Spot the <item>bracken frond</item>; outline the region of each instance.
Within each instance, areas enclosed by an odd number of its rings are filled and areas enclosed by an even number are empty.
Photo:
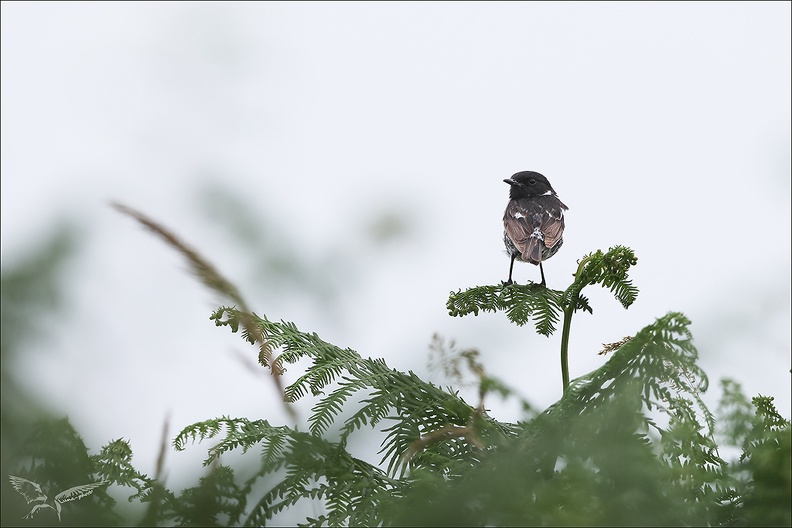
[[[505,312],[510,321],[520,326],[533,322],[538,333],[545,336],[549,336],[554,332],[560,316],[562,292],[534,285],[522,285],[512,284],[495,286],[481,286],[468,289],[464,291],[451,292],[446,305],[450,315],[459,317],[470,314],[477,315],[481,312]]]

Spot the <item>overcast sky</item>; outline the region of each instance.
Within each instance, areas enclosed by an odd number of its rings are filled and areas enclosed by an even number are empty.
[[[139,469],[153,473],[162,419],[170,412],[173,430],[222,414],[289,423],[266,376],[249,371],[256,352],[207,318],[220,301],[191,278],[179,256],[107,205],[119,200],[160,220],[212,261],[241,288],[256,312],[317,332],[326,340],[432,379],[425,365],[433,332],[479,350],[486,368],[541,409],[560,397],[559,333],[547,339],[508,324],[502,314],[451,319],[444,308],[450,291],[506,280],[509,262],[502,245],[502,216],[509,190],[501,180],[523,169],[545,173],[568,208],[564,248],[544,266],[549,288],[565,289],[582,255],[618,244],[633,247],[640,261],[631,274],[641,294],[627,311],[602,289],[587,290],[595,314],[578,314],[572,324],[570,366],[573,379],[603,364],[600,345],[631,335],[671,310],[687,314],[711,386],[706,400],[716,406],[720,377],[735,378],[749,394],[773,395],[784,416],[790,414],[790,2],[616,3],[420,2],[400,3],[2,3],[2,262],[10,266],[64,221],[80,225],[81,251],[70,269],[67,314],[53,325],[52,336],[25,354],[24,376],[58,411],[68,414],[93,450],[118,437],[131,439]],[[187,467],[205,454],[205,446],[168,456],[172,468]],[[499,420],[519,419],[515,405],[488,402]],[[515,264],[516,281],[540,280],[537,267]],[[133,393],[119,392],[131,380],[139,385]]]

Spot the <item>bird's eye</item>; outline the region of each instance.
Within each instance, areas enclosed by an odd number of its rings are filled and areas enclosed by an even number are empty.
[[[529,180],[529,184],[531,185],[535,185],[536,181],[536,179],[534,178],[530,178]]]

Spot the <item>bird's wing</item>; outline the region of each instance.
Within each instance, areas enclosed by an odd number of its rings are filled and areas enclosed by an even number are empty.
[[[544,243],[546,247],[551,248],[556,245],[563,235],[564,225],[563,211],[559,211],[557,215],[555,210],[549,215],[543,216],[539,229],[544,234]]]
[[[77,486],[70,488],[56,495],[54,499],[59,503],[64,503],[80,499],[92,493],[98,487],[99,487],[109,483],[105,481],[90,483]]]
[[[12,487],[24,497],[28,503],[40,501],[46,501],[47,497],[43,492],[39,484],[36,483],[18,476],[9,475],[9,479]]]
[[[533,221],[533,214],[518,201],[513,200],[508,203],[503,219],[504,223],[504,229],[507,235],[521,252],[524,253],[528,239],[533,232],[535,227]]]
[[[51,505],[46,503],[42,503],[44,504],[38,504],[34,505],[30,512],[23,518],[27,519],[32,518],[38,511],[44,508],[50,508],[54,510],[56,509]]]

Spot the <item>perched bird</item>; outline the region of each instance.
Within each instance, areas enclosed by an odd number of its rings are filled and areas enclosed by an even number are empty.
[[[68,502],[80,499],[93,493],[94,489],[109,483],[104,481],[91,483],[77,486],[68,489],[56,495],[53,504],[47,503],[48,497],[43,492],[39,484],[17,476],[9,475],[9,479],[13,488],[24,497],[28,504],[35,502],[36,503],[28,514],[23,518],[27,519],[32,517],[40,510],[44,508],[52,508],[57,514],[59,521],[61,520],[61,514],[62,504]]]
[[[522,171],[503,181],[510,185],[509,201],[504,214],[504,243],[511,260],[508,280],[504,284],[512,284],[512,273],[515,260],[539,265],[542,281],[541,286],[546,284],[541,261],[551,258],[563,244],[564,212],[568,207],[562,203],[546,177],[535,171]]]

